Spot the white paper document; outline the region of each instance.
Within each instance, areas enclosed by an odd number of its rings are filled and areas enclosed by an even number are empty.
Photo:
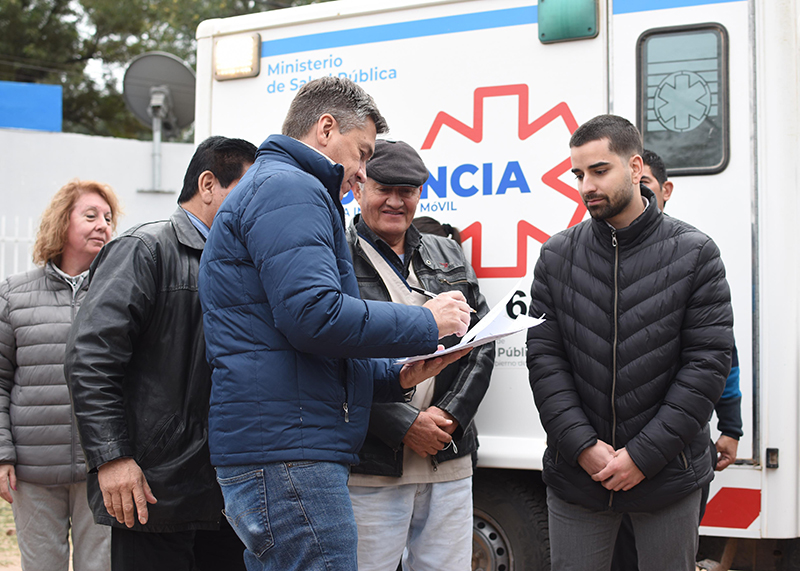
[[[399,359],[397,363],[402,364],[414,362],[444,355],[465,349],[482,345],[503,337],[508,336],[538,325],[545,321],[544,317],[534,318],[527,315],[519,315],[513,318],[507,310],[507,306],[512,297],[519,289],[523,283],[530,284],[530,276],[523,278],[492,308],[488,314],[484,317],[462,338],[461,342],[454,346],[431,354]]]

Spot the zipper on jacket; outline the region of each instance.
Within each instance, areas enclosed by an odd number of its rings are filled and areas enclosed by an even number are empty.
[[[611,230],[611,244],[615,251],[614,274],[614,307],[613,312],[614,326],[612,364],[612,390],[611,397],[612,419],[612,448],[616,451],[616,427],[617,419],[615,401],[617,362],[618,326],[618,299],[619,295],[618,286],[619,254],[619,248],[615,229]],[[613,502],[614,492],[612,489],[609,499],[609,507],[611,507]]]
[[[438,277],[437,280],[441,283],[449,285],[455,285],[465,283],[469,283],[469,280],[465,279],[459,280],[452,282],[444,278]]]
[[[458,453],[458,449],[455,440],[451,440],[447,445],[442,448],[442,452],[452,447],[453,453],[457,455]]]
[[[342,408],[344,415],[344,419],[346,423],[349,423],[349,409],[348,378],[348,370],[349,364],[346,359],[339,359],[339,372],[342,384],[344,394],[344,398],[342,404]]]
[[[684,467],[684,469],[688,469],[688,462],[684,452],[681,452],[680,455],[683,461]]]
[[[69,283],[67,284],[70,288],[72,292],[71,304],[71,319],[73,323],[77,312],[76,308],[77,304],[77,297],[79,292],[83,286],[83,281],[78,288],[71,286],[73,285]]]
[[[77,483],[75,476],[75,468],[77,464],[76,442],[79,438],[75,415],[74,413],[70,413],[70,454],[71,458],[70,481],[72,484]],[[83,289],[88,276],[81,281],[80,287],[72,287],[72,284],[68,284],[72,290],[71,311],[71,323],[74,323],[77,312],[77,299],[79,292]]]
[[[431,462],[433,471],[436,472],[438,471],[438,462],[436,458],[436,456],[431,456]]]

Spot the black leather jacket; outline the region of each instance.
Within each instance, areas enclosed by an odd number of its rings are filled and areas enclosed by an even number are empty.
[[[415,273],[424,288],[435,293],[451,290],[460,290],[477,313],[473,318],[473,324],[490,310],[479,289],[476,276],[459,245],[451,239],[430,235],[422,235],[412,226],[406,231],[406,246],[405,263],[356,216],[348,229],[347,238],[350,246],[361,297],[369,300],[390,301],[389,292],[358,242],[358,233],[366,236],[407,278],[409,263],[413,263]],[[436,377],[432,404],[451,414],[459,423],[453,435],[456,446],[437,453],[431,460],[436,464],[471,454],[478,449],[477,431],[472,420],[489,385],[495,354],[494,342],[474,349],[470,354],[447,367]],[[403,469],[403,439],[420,411],[408,403],[373,403],[371,411],[368,434],[359,454],[360,464],[352,468],[353,473],[400,477]],[[454,336],[440,340],[446,346],[452,346],[460,340]]]
[[[137,226],[104,247],[91,267],[92,283],[67,341],[65,368],[89,475],[87,481],[89,502],[98,523],[123,527],[106,512],[97,480],[97,467],[116,458],[133,457],[140,466],[158,502],[149,506],[149,522],[143,526],[136,522],[135,530],[159,532],[218,528],[223,502],[209,458],[207,431],[210,385],[210,371],[206,361],[201,308],[198,296],[198,267],[205,241],[181,208],[167,220]]]

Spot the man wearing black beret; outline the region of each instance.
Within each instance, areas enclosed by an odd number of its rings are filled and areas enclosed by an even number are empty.
[[[368,435],[359,455],[361,463],[351,469],[349,488],[358,529],[358,571],[383,571],[395,568],[403,556],[405,568],[436,571],[465,571],[471,568],[472,532],[472,457],[477,449],[477,434],[472,420],[488,387],[494,359],[494,343],[476,348],[466,357],[444,369],[440,374],[421,383],[407,403],[373,403]],[[406,143],[377,140],[374,155],[367,164],[367,181],[353,191],[362,211],[350,225],[347,236],[362,299],[392,301],[408,305],[422,305],[431,295],[454,289],[461,291],[475,312],[472,324],[489,311],[475,275],[458,243],[450,239],[420,233],[412,223],[428,171],[418,153]],[[452,336],[441,341],[448,346],[458,341]]]

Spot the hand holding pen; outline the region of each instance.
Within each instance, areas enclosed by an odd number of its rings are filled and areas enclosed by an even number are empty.
[[[408,283],[408,287],[410,290],[429,298],[430,299],[434,299],[439,295],[419,287],[413,286]],[[471,307],[468,308],[471,313],[477,313],[477,311]]]
[[[459,338],[466,334],[470,321],[470,315],[471,309],[462,293],[458,291],[448,291],[437,295],[427,292],[422,295],[433,296],[424,306],[432,312],[437,325],[440,339],[455,333]]]

